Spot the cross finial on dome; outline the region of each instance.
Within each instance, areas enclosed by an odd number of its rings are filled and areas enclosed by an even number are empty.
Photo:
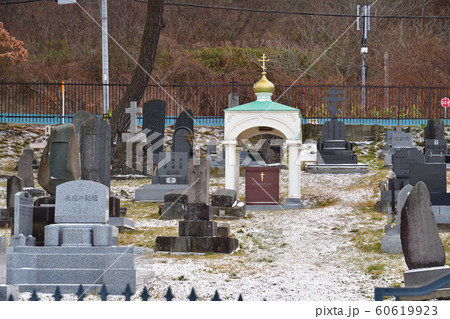
[[[265,63],[266,62],[270,61],[266,55],[265,56],[265,52],[260,59],[258,61],[262,62],[262,66],[261,66],[263,70],[264,74],[266,70],[267,69]]]

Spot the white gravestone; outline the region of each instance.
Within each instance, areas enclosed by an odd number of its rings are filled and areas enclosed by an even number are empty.
[[[35,240],[32,236],[33,230],[33,200],[31,195],[27,192],[19,192],[15,194],[14,199],[15,206],[14,207],[14,230],[13,235],[11,239],[11,246],[35,246]]]
[[[58,185],[56,189],[55,223],[100,223],[104,224],[108,222],[109,215],[107,207],[108,207],[108,187],[100,183],[84,180],[77,180]]]

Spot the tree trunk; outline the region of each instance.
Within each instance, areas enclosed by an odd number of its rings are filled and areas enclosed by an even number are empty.
[[[115,142],[118,134],[126,132],[130,124],[130,115],[125,112],[125,108],[129,107],[131,101],[138,101],[142,98],[149,80],[150,75],[153,69],[161,29],[164,27],[163,20],[163,10],[164,0],[148,0],[146,18],[139,56],[138,63],[134,72],[130,83],[126,90],[124,95],[117,106],[113,111],[110,123],[111,125],[112,150],[111,155],[113,160],[115,153]]]

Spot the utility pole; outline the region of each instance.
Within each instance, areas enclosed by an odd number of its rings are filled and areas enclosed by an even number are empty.
[[[102,72],[103,94],[103,114],[109,114],[109,74],[108,43],[108,36],[107,13],[107,0],[101,0],[101,5],[100,3],[101,8],[102,32]],[[58,4],[62,5],[69,4],[77,4],[76,0],[58,0]]]
[[[357,5],[357,30],[362,30],[362,45],[361,49],[362,61],[362,95],[363,107],[365,111],[366,105],[366,94],[367,96],[366,87],[366,78],[367,70],[366,57],[368,53],[367,42],[367,34],[370,29],[370,5]],[[360,17],[362,13],[362,22]]]
[[[389,106],[389,87],[388,89],[389,83],[389,71],[388,66],[389,58],[387,50],[384,54],[384,63],[385,81],[385,107],[388,108]]]
[[[107,12],[107,0],[101,0],[101,9],[102,31],[102,70],[103,92],[103,114],[109,114],[109,73],[108,42],[108,35]]]

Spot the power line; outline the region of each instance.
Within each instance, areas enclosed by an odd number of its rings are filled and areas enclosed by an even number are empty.
[[[184,3],[170,2],[166,2],[165,5],[170,6],[177,6],[218,10],[237,11],[245,12],[262,13],[281,14],[294,15],[317,16],[329,17],[352,18],[356,18],[359,16],[354,14],[340,14],[326,13],[304,12],[294,11],[274,10],[264,9],[242,8],[234,7],[214,6],[198,4]],[[378,15],[371,15],[371,18],[390,19],[449,19],[450,16],[400,16]],[[135,2],[147,3],[147,1],[139,0],[132,0]]]
[[[41,1],[43,0],[17,0],[19,1],[14,1],[0,2],[0,5],[7,5],[20,4],[29,3]]]

